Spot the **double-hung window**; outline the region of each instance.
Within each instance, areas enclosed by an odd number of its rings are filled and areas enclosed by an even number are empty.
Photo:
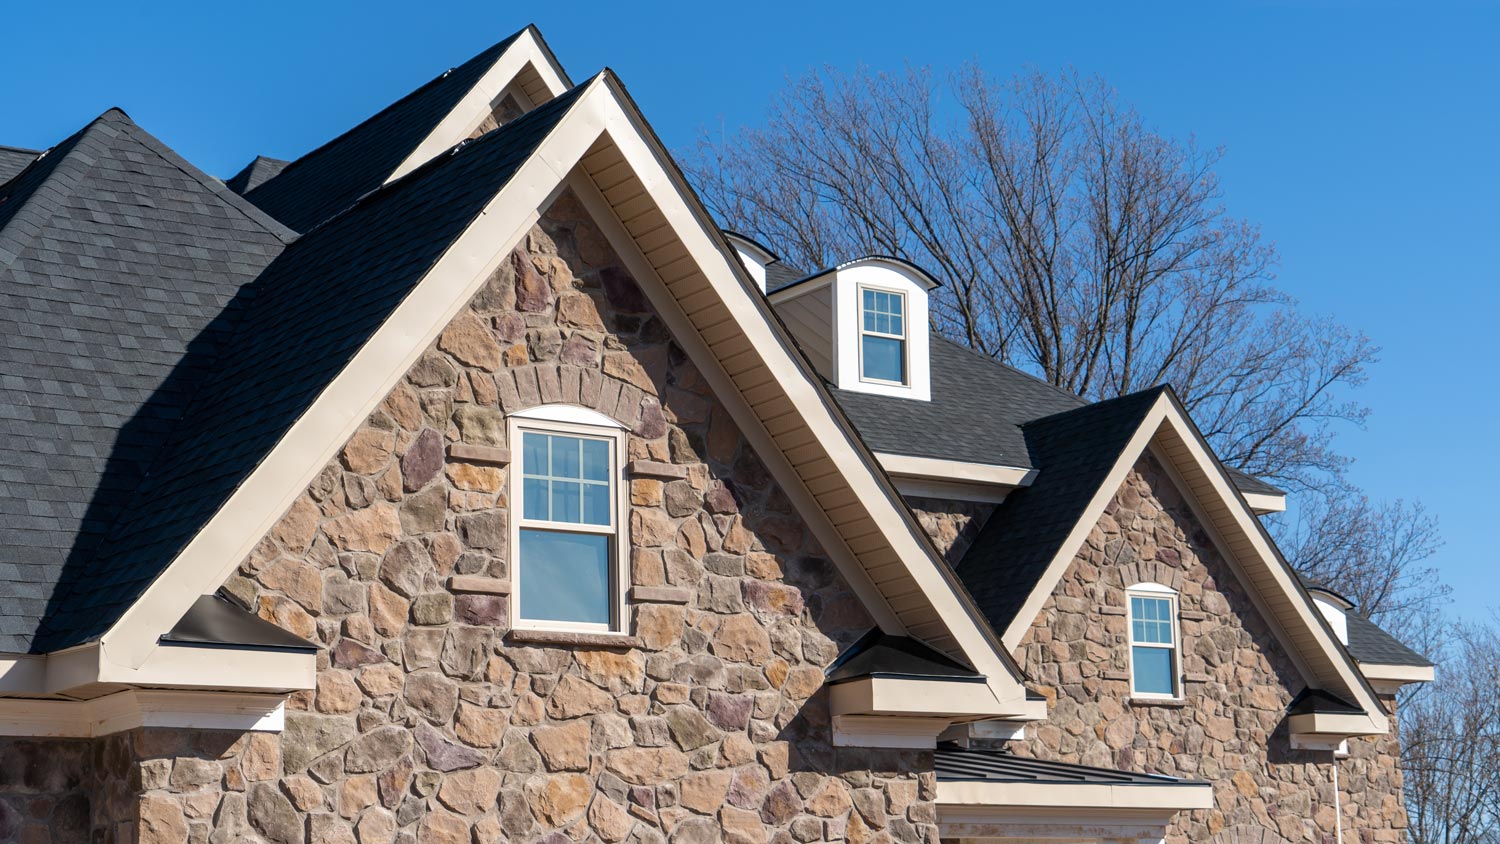
[[[618,470],[621,439],[615,432],[546,422],[545,427],[523,424],[513,429],[513,445],[519,437],[520,463],[511,469],[519,475],[512,512],[520,515],[515,535],[514,572],[517,627],[611,631],[621,629],[621,597],[618,535],[620,518]]]
[[[900,292],[860,287],[860,347],[861,379],[868,381],[903,385],[907,383],[907,345],[905,295]]]
[[[1171,699],[1179,696],[1177,595],[1168,588],[1152,584],[1140,584],[1127,590],[1129,606],[1132,696],[1143,698]]]

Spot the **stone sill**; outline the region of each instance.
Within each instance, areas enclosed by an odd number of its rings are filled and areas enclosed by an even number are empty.
[[[1129,699],[1130,706],[1145,707],[1154,706],[1170,708],[1181,708],[1186,707],[1187,701],[1182,698],[1163,699],[1153,698],[1143,698],[1133,697]]]
[[[511,588],[508,580],[475,575],[456,575],[448,577],[447,584],[449,591],[457,593],[468,593],[506,595],[510,594]]]
[[[591,633],[587,632],[513,628],[505,637],[508,642],[519,644],[529,644],[608,649],[630,649],[643,647],[643,642],[639,637],[616,633]]]

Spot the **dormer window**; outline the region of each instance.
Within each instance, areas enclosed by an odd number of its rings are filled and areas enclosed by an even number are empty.
[[[1128,589],[1132,695],[1137,698],[1154,699],[1172,699],[1180,696],[1178,655],[1177,594],[1170,588],[1156,584],[1139,584]]]
[[[862,380],[880,383],[903,385],[907,384],[905,312],[905,295],[899,292],[861,286],[861,327],[860,332]]]

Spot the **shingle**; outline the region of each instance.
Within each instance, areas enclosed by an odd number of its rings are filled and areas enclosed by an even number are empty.
[[[4,184],[17,175],[35,160],[41,151],[0,145],[0,186]]]
[[[245,196],[276,218],[296,231],[304,232],[346,208],[362,196],[380,187],[498,60],[521,33],[516,33],[461,65],[446,72],[336,138],[295,160],[277,175],[250,191]]]
[[[288,161],[261,156],[257,156],[238,173],[226,181],[226,186],[237,194],[244,195],[277,175],[289,165]]]
[[[1397,665],[1426,667],[1434,664],[1401,642],[1356,610],[1346,612],[1348,636],[1347,651],[1362,664]]]

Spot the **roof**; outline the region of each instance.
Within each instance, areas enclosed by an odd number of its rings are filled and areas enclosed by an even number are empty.
[[[867,677],[893,677],[983,681],[984,677],[971,667],[949,657],[912,638],[887,634],[876,628],[851,645],[826,671],[827,681],[831,684]]]
[[[292,233],[176,155],[117,110],[109,110],[0,189],[0,607],[0,651],[28,651],[64,571],[90,559],[186,408],[191,391],[228,335],[228,326],[244,302],[244,288],[283,251]]]
[[[118,516],[96,554],[67,569],[34,649],[52,651],[84,642],[103,634],[188,543],[487,204],[573,103],[582,85],[497,130],[442,155],[364,199],[291,245],[260,275],[232,327],[231,340],[213,360],[159,458],[151,463],[148,480],[128,490],[132,506]],[[342,319],[330,322],[325,315],[335,309]]]
[[[1351,610],[1345,613],[1348,635],[1347,651],[1360,663],[1371,665],[1396,665],[1426,667],[1434,665],[1431,661],[1402,643],[1359,612]]]
[[[1164,775],[1121,771],[1017,756],[1003,751],[961,748],[947,743],[939,745],[934,754],[936,776],[939,781],[972,781],[1071,784],[1133,785],[1204,787],[1207,783]]]
[[[875,452],[1025,468],[1036,467],[1021,429],[1026,422],[1086,406],[1085,401],[1023,372],[945,338],[934,336],[931,340],[931,401],[920,401],[833,388],[832,392],[869,446]]]
[[[163,642],[188,645],[285,650],[315,651],[320,647],[215,595],[206,595],[199,597],[188,611],[167,634],[162,637]]]
[[[18,174],[41,154],[41,151],[8,146],[0,145],[0,185],[2,185]]]
[[[984,525],[967,552],[955,566],[959,577],[996,631],[1006,631],[1037,586],[1154,403],[1167,388],[1159,387],[1126,396],[1080,407],[1023,425],[1025,447],[1040,470],[1032,484],[1011,492]]]
[[[226,186],[235,192],[242,195],[280,174],[291,162],[258,155],[238,173],[226,181]]]
[[[494,45],[459,66],[449,70],[344,133],[292,162],[278,175],[248,193],[247,198],[290,227],[304,232],[353,204],[360,197],[380,187],[465,96],[519,36],[523,30]]]
[[[779,260],[766,265],[766,293],[772,293],[789,286],[809,275],[806,271],[796,268]]]
[[[1287,714],[1292,715],[1320,713],[1335,714],[1362,714],[1362,709],[1326,691],[1319,689],[1307,688],[1296,695],[1287,707]]]

